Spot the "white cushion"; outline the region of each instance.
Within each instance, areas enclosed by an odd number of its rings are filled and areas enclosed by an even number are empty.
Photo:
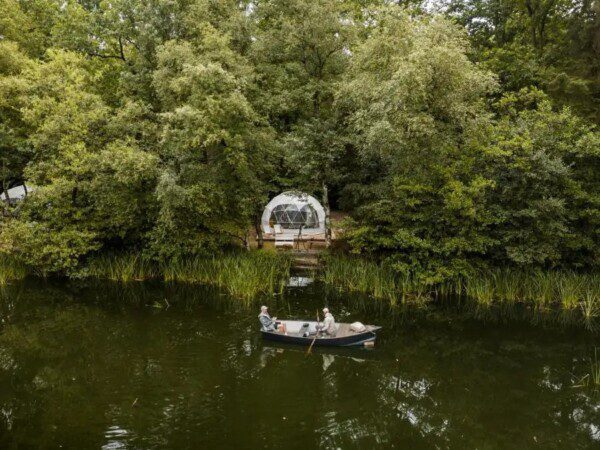
[[[351,331],[356,332],[362,332],[366,331],[366,326],[360,322],[355,322],[350,325],[350,327]]]

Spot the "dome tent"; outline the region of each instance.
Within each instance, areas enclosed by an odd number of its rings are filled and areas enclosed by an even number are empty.
[[[325,233],[325,211],[319,202],[313,197],[305,193],[294,191],[288,191],[274,197],[267,205],[264,210],[262,217],[262,227],[265,234],[278,234],[297,235],[301,232],[302,235],[312,235]]]
[[[12,204],[15,204],[20,201],[26,198],[28,194],[36,190],[30,185],[22,184],[9,189],[5,192],[0,193],[0,201],[8,201]]]

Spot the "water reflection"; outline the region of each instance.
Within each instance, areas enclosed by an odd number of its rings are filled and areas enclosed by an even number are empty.
[[[302,276],[290,276],[288,281],[287,284],[288,287],[304,287],[308,286],[314,282],[314,278],[310,277]]]
[[[323,362],[322,368],[323,372],[326,372],[330,365],[334,362],[335,358],[335,356],[334,355],[322,354]]]
[[[104,450],[113,450],[127,448],[127,439],[126,439],[129,434],[127,430],[123,429],[116,425],[114,425],[109,427],[105,433],[105,438],[107,439],[107,443],[100,447]]]
[[[599,444],[600,397],[590,389],[572,387],[588,368],[590,355],[597,344],[596,336],[564,329],[533,328],[525,321],[508,322],[491,318],[452,314],[452,307],[412,306],[393,308],[372,300],[327,292],[314,283],[304,288],[290,289],[285,296],[263,299],[279,317],[309,317],[326,302],[340,318],[381,324],[385,327],[375,349],[315,348],[307,357],[306,348],[262,343],[254,310],[211,289],[178,285],[142,284],[29,283],[7,287],[0,294],[0,447],[189,448],[291,448],[355,448],[478,448],[586,448]],[[167,298],[170,308],[154,307]]]

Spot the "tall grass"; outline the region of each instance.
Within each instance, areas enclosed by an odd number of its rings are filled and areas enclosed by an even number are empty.
[[[600,316],[600,293],[597,291],[593,292],[588,290],[585,293],[582,301],[580,305],[584,323],[588,329],[593,330],[597,330],[597,323]]]
[[[182,259],[159,265],[150,261],[135,253],[111,254],[104,254],[90,260],[86,273],[89,277],[122,282],[129,282],[160,278],[166,281],[209,285],[216,286],[225,290],[234,297],[249,300],[264,294],[276,294],[282,291],[289,277],[291,259],[286,254],[264,251],[234,253],[203,258],[201,257]]]
[[[596,316],[600,307],[600,274],[580,274],[568,271],[524,271],[513,269],[493,269],[488,271],[477,273],[458,281],[462,286],[462,291],[469,297],[481,303],[487,304],[508,302],[513,303],[523,303],[542,308],[553,307],[560,307],[566,310],[582,309],[583,313],[591,318]]]
[[[557,299],[565,309],[570,310],[576,309],[579,305],[581,299],[588,289],[587,288],[592,281],[586,276],[582,276],[575,274],[563,274],[556,279],[556,291]]]
[[[212,258],[199,258],[176,261],[164,266],[161,271],[165,281],[172,281],[213,285],[225,289],[230,295],[248,301],[263,295],[273,295],[282,292],[289,277],[291,262],[290,256],[284,254],[266,251],[253,251],[220,256]]]
[[[27,267],[14,258],[10,256],[4,254],[0,254],[0,285],[4,285],[10,282],[22,279],[26,277],[30,273]]]
[[[594,389],[600,389],[600,360],[598,352],[598,348],[594,348],[594,357],[590,359],[589,372],[584,375],[580,380],[576,387],[590,387]]]
[[[590,363],[590,384],[600,389],[600,360],[598,356],[598,349],[595,349],[594,359]]]
[[[387,300],[393,305],[410,301],[422,301],[431,298],[431,287],[417,281],[408,274],[399,274],[387,265],[380,265],[364,259],[333,256],[325,257],[325,263],[321,278],[324,283],[342,290],[367,294],[376,299]]]
[[[464,287],[464,291],[468,297],[476,298],[479,303],[486,305],[491,305],[497,297],[497,286],[494,277],[467,277],[462,284]]]
[[[434,285],[424,283],[417,277],[398,273],[388,266],[364,259],[340,256],[329,256],[324,259],[325,265],[321,278],[325,283],[341,290],[363,293],[377,299],[386,300],[393,304],[415,300],[420,301],[432,298],[465,297],[483,306],[523,304],[541,311],[548,309],[559,309],[565,311],[583,321],[587,328],[593,329],[600,318],[600,273],[582,274],[569,271],[554,271],[506,269],[491,269]]]
[[[105,279],[120,282],[142,281],[158,276],[156,265],[143,257],[138,253],[130,252],[132,253],[122,253],[118,254],[106,253],[91,259],[88,264],[87,271],[87,275],[94,278]]]

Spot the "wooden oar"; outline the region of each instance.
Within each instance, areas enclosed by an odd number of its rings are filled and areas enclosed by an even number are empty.
[[[318,336],[318,329],[317,327],[315,336],[313,339],[307,351],[306,355],[308,356],[311,352],[313,346]],[[318,309],[317,312],[317,326],[318,326],[320,319]]]

